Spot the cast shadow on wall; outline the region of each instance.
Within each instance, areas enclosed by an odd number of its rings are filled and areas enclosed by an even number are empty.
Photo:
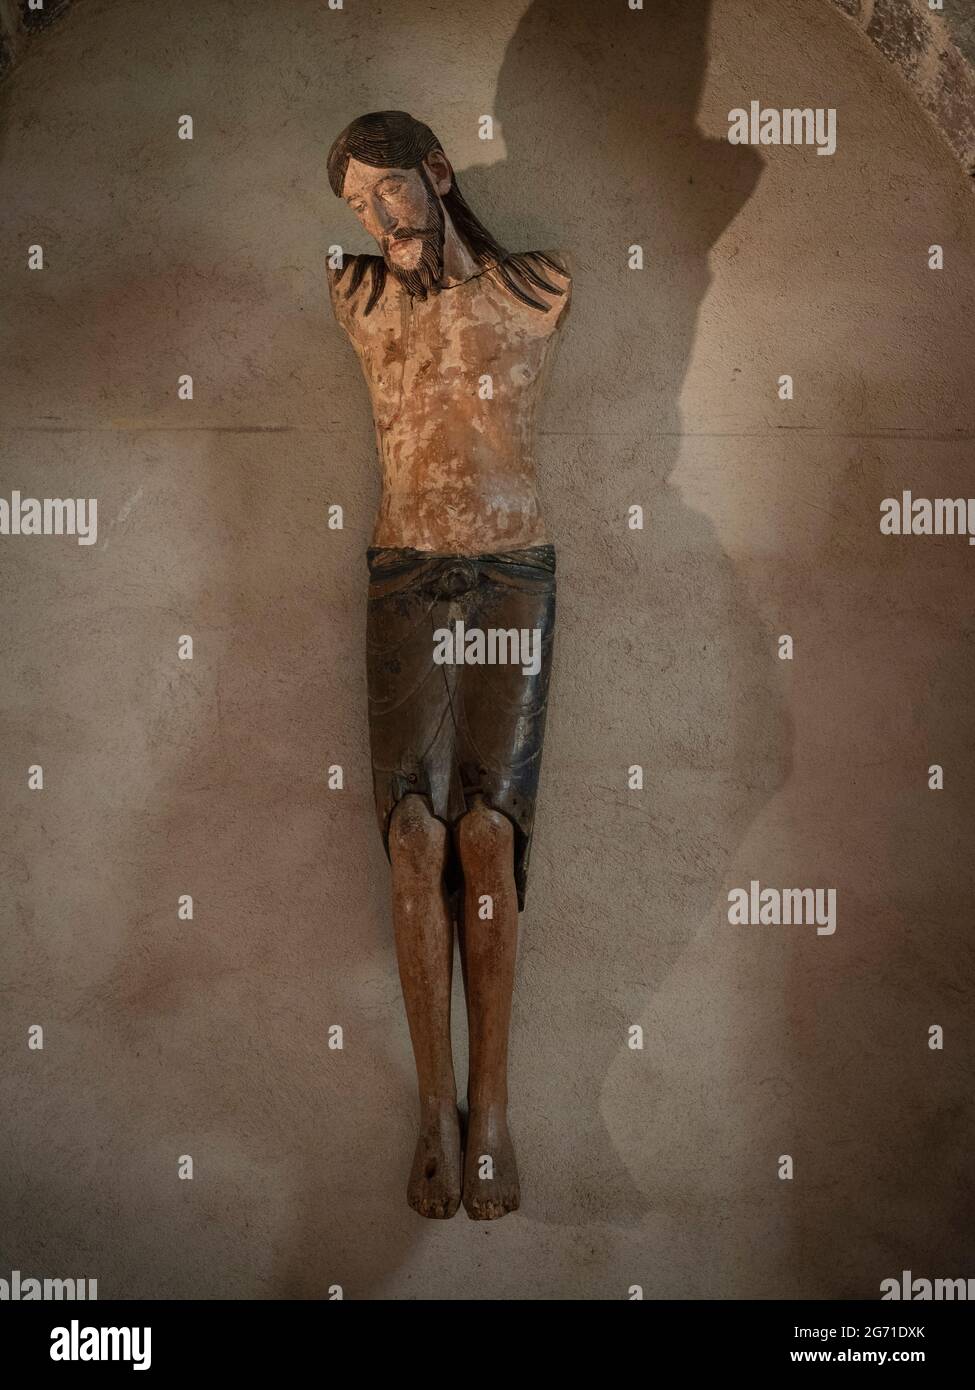
[[[575,297],[548,394],[540,406],[538,453],[542,500],[560,557],[560,619],[533,866],[515,998],[512,1092],[519,1149],[529,1140],[519,1109],[546,1135],[526,1183],[528,1212],[550,1221],[627,1223],[657,1202],[653,1173],[617,1153],[600,1111],[602,1094],[627,1037],[713,904],[729,860],[750,823],[788,776],[791,735],[774,659],[774,639],[759,620],[711,524],[669,482],[681,446],[680,392],[709,282],[708,253],[758,184],[762,162],[753,150],[701,135],[695,119],[707,64],[709,2],[673,0],[643,10],[534,0],[506,49],[493,112],[506,145],[504,161],[457,172],[465,197],[511,249],[567,250],[573,262]],[[627,790],[627,768],[644,765],[644,793]],[[627,508],[644,506],[645,530],[627,530]],[[646,1107],[647,1070],[641,1067],[631,1103]],[[628,269],[628,247],[643,246],[644,271]]]

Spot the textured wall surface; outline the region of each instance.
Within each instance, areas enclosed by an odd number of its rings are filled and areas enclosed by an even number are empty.
[[[98,545],[54,537],[0,537],[2,988],[0,1272],[98,1277],[101,1297],[322,1297],[331,1283],[370,1298],[620,1298],[637,1282],[649,1297],[869,1297],[901,1269],[964,1278],[972,1268],[972,823],[975,789],[970,549],[963,538],[880,536],[879,501],[895,493],[964,496],[970,476],[975,208],[965,175],[905,81],[856,27],[823,0],[658,3],[641,12],[543,0],[441,0],[360,5],[83,1],[32,42],[0,89],[2,111],[0,495],[99,497]],[[512,1114],[524,1208],[498,1224],[422,1222],[403,1200],[414,1135],[414,1078],[387,908],[388,870],[373,818],[365,719],[363,558],[378,494],[372,422],[357,363],[328,308],[322,261],[329,243],[369,249],[324,179],[328,142],[355,114],[386,105],[410,109],[440,133],[473,207],[508,246],[567,248],[575,260],[574,304],[539,424],[540,488],[560,557],[560,629],[513,1019]],[[729,145],[727,113],[750,102],[837,108],[838,151]],[[749,883],[837,888],[838,928],[729,926],[726,893]],[[346,791],[326,790],[330,763],[345,766]],[[499,122],[493,143],[476,138],[483,112]],[[345,531],[327,529],[328,504],[345,507]],[[644,792],[626,790],[632,763],[646,767]],[[625,528],[631,504],[646,508],[645,531]],[[46,267],[27,272],[27,246],[41,243]],[[777,659],[779,634],[795,637],[795,661]],[[644,271],[626,268],[631,243],[645,246]],[[945,245],[945,270],[928,270],[930,244]],[[29,765],[44,765],[44,791],[27,790]],[[195,377],[194,401],[176,399],[182,372]],[[182,893],[195,897],[194,921],[176,920]],[[929,1025],[945,1027],[945,1050],[928,1050]],[[194,635],[194,661],[176,659],[182,633]],[[945,765],[945,790],[927,789],[933,762]],[[795,400],[777,398],[780,374],[794,375]],[[332,1023],[344,1025],[344,1051],[326,1047]],[[196,122],[193,142],[176,139],[182,113]],[[176,1177],[181,1154],[194,1156],[194,1181]],[[632,1023],[645,1031],[643,1052],[625,1046]]]
[[[971,66],[975,58],[975,4],[970,0],[938,0],[935,7],[927,0],[832,0],[833,4],[853,19],[909,84],[968,172],[975,173],[975,72]]]
[[[32,5],[31,0],[0,0],[0,76],[5,72],[25,54],[30,39],[63,15],[72,0],[36,0]]]

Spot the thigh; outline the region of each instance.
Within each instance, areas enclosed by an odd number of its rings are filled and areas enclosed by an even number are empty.
[[[529,650],[521,646],[519,658],[532,654],[535,660],[508,660],[501,664],[465,667],[460,678],[458,724],[465,742],[464,757],[479,781],[501,778],[533,797],[542,748],[554,638],[556,607],[555,574],[544,572],[531,574],[485,563],[467,621],[487,632],[491,629],[528,635]]]
[[[433,636],[436,600],[424,583],[426,566],[421,563],[410,577],[399,576],[394,580],[373,578],[370,584],[366,628],[367,655],[366,660],[370,742],[374,769],[388,772],[409,771],[432,743],[441,722],[446,699],[442,670],[433,660]]]

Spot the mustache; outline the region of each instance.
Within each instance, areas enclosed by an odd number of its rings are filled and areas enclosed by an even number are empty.
[[[397,229],[385,238],[386,246],[393,242],[416,239],[431,238],[438,234],[439,230],[435,225],[421,228],[401,228]]]

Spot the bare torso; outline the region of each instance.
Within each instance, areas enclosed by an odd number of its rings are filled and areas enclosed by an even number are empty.
[[[371,394],[382,475],[382,498],[371,543],[384,547],[412,547],[433,552],[474,554],[540,544],[547,541],[536,488],[533,435],[535,412],[556,332],[563,321],[570,296],[570,277],[546,266],[543,274],[562,294],[531,288],[542,310],[523,303],[489,270],[421,299],[411,297],[392,274],[388,276],[381,296],[367,316],[364,311],[370,292],[370,275],[348,296],[350,277],[329,277],[333,308],[356,348]]]

